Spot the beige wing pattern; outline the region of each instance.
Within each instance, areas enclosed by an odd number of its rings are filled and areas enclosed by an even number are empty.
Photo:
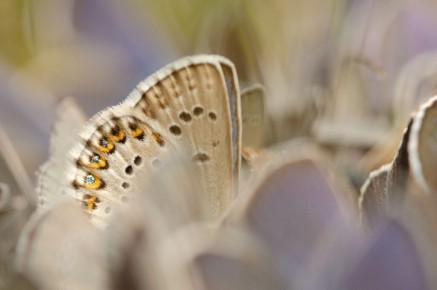
[[[128,200],[129,196],[136,179],[149,170],[155,170],[160,165],[160,155],[169,150],[184,150],[200,168],[199,185],[204,190],[203,203],[209,213],[209,219],[214,220],[227,208],[232,198],[233,176],[238,176],[240,152],[240,116],[239,91],[234,67],[228,60],[217,56],[196,56],[182,59],[165,67],[142,82],[136,88],[122,104],[109,108],[93,117],[79,136],[81,140],[71,151],[71,165],[67,174],[68,185],[63,194],[71,195],[80,200],[97,223],[101,223],[111,211],[112,206],[116,203]]]
[[[112,211],[113,206],[120,202],[125,202],[129,200],[131,191],[134,187],[136,178],[140,178],[148,170],[152,170],[160,166],[160,155],[172,148],[171,141],[161,133],[158,126],[153,127],[147,122],[132,114],[126,104],[110,108],[100,113],[92,119],[80,136],[82,140],[71,151],[71,166],[67,173],[68,186],[63,194],[70,195],[78,199],[93,217],[93,221],[101,225]]]

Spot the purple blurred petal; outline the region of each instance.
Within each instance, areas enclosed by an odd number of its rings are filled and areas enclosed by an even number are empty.
[[[402,27],[405,34],[405,39],[409,55],[416,55],[431,50],[435,50],[437,47],[437,36],[435,32],[437,28],[437,22],[435,16],[434,9],[437,7],[429,7],[423,4],[421,5],[410,5],[402,15]]]
[[[422,263],[418,254],[417,249],[410,235],[403,226],[396,222],[392,222],[381,233],[367,252],[351,271],[349,275],[338,289],[376,289],[392,290],[413,289],[428,289],[428,287]]]
[[[73,13],[73,23],[79,35],[85,36],[90,42],[110,48],[117,52],[122,60],[123,66],[115,64],[114,70],[122,68],[125,70],[120,74],[108,75],[108,79],[104,82],[109,89],[107,95],[111,95],[114,102],[122,101],[133,88],[150,74],[175,58],[176,53],[171,49],[171,45],[162,37],[163,33],[155,27],[148,25],[147,18],[147,11],[139,9],[134,3],[113,1],[89,0],[76,0]],[[116,81],[117,87],[114,87],[114,81],[110,79],[112,77],[120,78]],[[111,65],[112,59],[110,58],[104,61]],[[102,70],[102,76],[107,75],[107,70]],[[89,92],[83,91],[83,95],[89,95]]]
[[[345,225],[338,202],[335,197],[333,190],[320,169],[312,160],[302,160],[281,166],[266,178],[254,193],[245,213],[248,220],[249,227],[265,242],[277,261],[281,272],[285,275],[296,274],[319,240],[330,228]]]
[[[36,47],[34,56],[22,69],[35,76],[39,83],[59,99],[68,96],[76,97],[89,116],[106,107],[121,101],[128,95],[137,84],[155,70],[174,58],[169,44],[165,43],[160,32],[147,28],[144,12],[132,2],[106,1],[93,0],[87,1],[45,1],[32,6],[32,14],[35,20],[32,27],[32,41]]]
[[[76,0],[75,3],[73,19],[74,25],[79,33],[89,36],[96,40],[98,40],[122,47],[124,51],[136,61],[140,73],[152,73],[151,69],[159,68],[162,64],[162,60],[169,60],[174,53],[170,48],[170,44],[166,42],[161,31],[155,27],[147,26],[148,11],[144,10],[138,11],[134,3],[113,1],[91,0]]]

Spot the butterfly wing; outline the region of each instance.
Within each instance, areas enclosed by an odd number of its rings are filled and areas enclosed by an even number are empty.
[[[265,116],[264,97],[264,90],[262,86],[258,85],[255,85],[246,89],[242,90],[241,95],[241,105],[242,125],[243,131],[242,138],[242,142],[243,146],[248,146],[254,148],[262,148],[264,144],[264,120]]]
[[[60,173],[65,172],[67,163],[65,162],[65,158],[76,140],[80,130],[86,121],[86,115],[76,103],[73,98],[66,98],[58,106],[56,114],[56,120],[53,129],[50,142],[50,157],[48,161],[40,167],[38,174],[38,184],[36,190],[38,194],[38,202],[39,206],[48,206],[56,202],[60,197],[60,193],[65,185],[65,179],[60,178]]]
[[[237,79],[233,64],[220,56],[195,56],[182,59],[173,65],[165,68],[139,85],[138,89],[141,93],[141,98],[136,100],[135,107],[141,110],[149,117],[159,121],[182,147],[186,149],[193,159],[202,168],[200,180],[207,196],[205,197],[207,210],[210,214],[210,219],[216,219],[228,206],[232,198],[233,180],[238,180],[238,175],[240,163],[240,142],[241,141],[239,91]]]
[[[71,150],[72,157],[67,179],[70,183],[65,192],[82,201],[84,205],[95,217],[104,218],[110,212],[112,203],[128,199],[128,189],[137,177],[137,171],[154,169],[159,163],[159,155],[168,150],[183,150],[190,154],[192,160],[200,166],[199,187],[205,189],[204,204],[210,214],[209,219],[214,221],[228,206],[232,198],[233,185],[233,176],[238,177],[240,161],[240,139],[241,141],[239,91],[234,67],[230,61],[218,56],[194,56],[182,59],[163,68],[142,82],[137,87],[122,104],[108,109],[98,114],[90,120],[81,135],[81,142]]]

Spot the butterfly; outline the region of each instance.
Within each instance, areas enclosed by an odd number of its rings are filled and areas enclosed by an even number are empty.
[[[129,200],[129,194],[136,180],[151,170],[157,170],[162,162],[162,156],[167,152],[180,151],[189,155],[192,161],[200,167],[198,187],[203,189],[204,195],[203,205],[208,213],[208,220],[216,220],[228,207],[238,186],[242,132],[241,125],[240,93],[236,70],[232,62],[223,57],[214,55],[199,55],[183,58],[166,66],[141,82],[120,105],[108,108],[92,117],[80,130],[82,117],[72,117],[70,121],[74,121],[77,126],[59,125],[58,136],[70,135],[64,138],[55,138],[55,142],[63,142],[64,146],[72,146],[65,164],[55,160],[66,159],[56,155],[44,166],[39,179],[40,204],[44,207],[50,205],[61,196],[70,196],[79,201],[90,215],[96,224],[103,224],[115,205]],[[73,139],[79,130],[79,140]]]

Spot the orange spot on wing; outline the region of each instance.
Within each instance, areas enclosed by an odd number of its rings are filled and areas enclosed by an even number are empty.
[[[103,187],[103,182],[99,176],[95,174],[89,173],[85,176],[82,186],[87,189],[99,189]]]
[[[161,147],[165,145],[164,139],[163,138],[160,134],[156,132],[152,132],[151,137],[152,135],[152,137]]]
[[[142,138],[144,135],[144,130],[143,130],[139,127],[137,127],[137,128],[131,131],[131,135],[135,138]]]
[[[104,145],[102,142],[104,141],[101,141],[98,147],[98,150],[105,153],[111,153],[115,150],[115,146],[113,142],[111,140],[107,139],[105,139],[106,144]]]
[[[113,128],[115,129],[111,130],[111,135],[110,133],[111,139],[112,139],[117,142],[124,142],[126,140],[126,136],[125,131],[119,128]]]
[[[97,208],[97,203],[100,203],[100,199],[97,196],[88,194],[84,194],[83,198],[84,202],[83,203],[85,207],[89,210],[93,210]]]
[[[106,168],[107,166],[107,162],[105,158],[104,158],[100,155],[97,156],[99,157],[97,162],[93,162],[91,159],[94,157],[91,157],[89,163],[85,166],[95,169],[99,169]]]

